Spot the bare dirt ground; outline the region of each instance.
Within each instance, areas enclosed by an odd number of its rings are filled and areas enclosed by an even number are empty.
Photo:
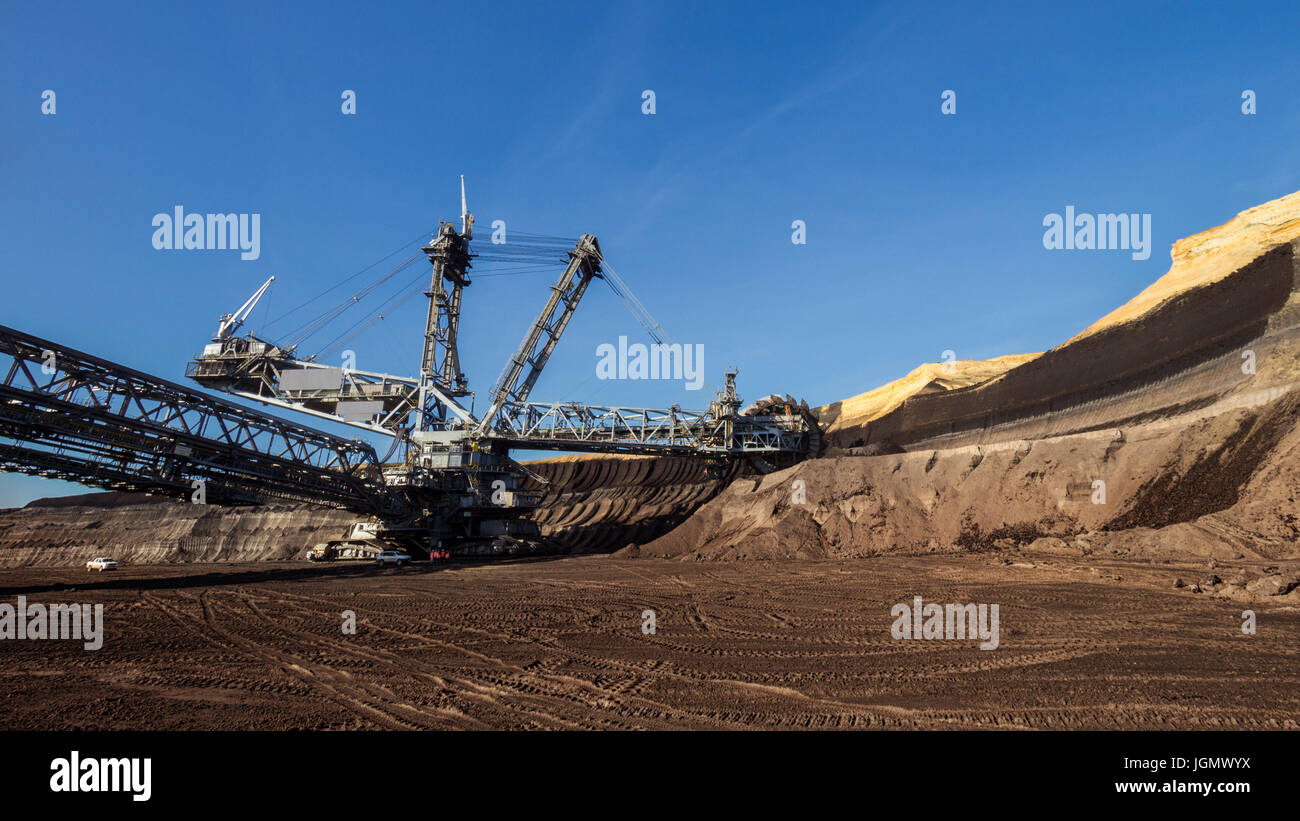
[[[1300,713],[1300,611],[1290,605],[1245,605],[1173,588],[1173,579],[1204,576],[1206,565],[1064,557],[1015,552],[803,562],[702,563],[593,556],[381,570],[368,565],[313,566],[302,562],[136,566],[101,575],[68,568],[0,569],[0,601],[105,603],[104,647],[89,653],[76,641],[0,641],[0,727],[7,729],[443,729],[886,728],[1297,729]],[[1000,604],[1000,648],[982,652],[975,640],[894,640],[890,608],[916,595],[928,601]],[[1250,606],[1258,613],[1258,634],[1242,635],[1240,612]],[[655,610],[657,633],[642,633],[642,612]],[[341,630],[345,610],[356,612],[356,635]]]

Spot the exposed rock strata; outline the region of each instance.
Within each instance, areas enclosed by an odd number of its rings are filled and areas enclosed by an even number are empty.
[[[715,559],[770,557],[864,556],[889,551],[979,550],[1025,546],[1056,538],[1077,556],[1096,549],[1156,557],[1178,555],[1269,560],[1300,558],[1300,474],[1300,393],[1300,197],[1299,193],[1249,211],[1227,224],[1175,244],[1172,270],[1128,304],[1066,343],[984,380],[909,392],[893,406],[832,431],[832,444],[852,454],[817,460],[765,477],[740,479],[670,534],[628,553]]]
[[[20,510],[0,511],[0,566],[43,566],[76,565],[103,554],[134,563],[273,560],[300,558],[311,544],[339,537],[356,517],[347,511],[287,504],[252,507],[199,506],[140,494],[100,493],[43,500]],[[608,552],[632,543],[644,543],[665,534],[727,484],[742,469],[737,465],[726,475],[711,477],[701,461],[677,457],[577,456],[530,462],[529,469],[549,483],[527,482],[543,496],[536,517],[543,535],[558,551],[577,553]]]

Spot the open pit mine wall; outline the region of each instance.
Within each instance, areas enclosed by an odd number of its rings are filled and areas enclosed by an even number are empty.
[[[280,504],[252,507],[230,507],[194,504],[140,494],[98,493],[85,496],[43,500],[21,509],[0,511],[0,566],[76,566],[98,556],[109,556],[133,564],[192,562],[280,560],[301,557],[308,546],[340,535],[355,516],[344,511],[298,504]]]
[[[876,453],[958,446],[1016,437],[1039,438],[1124,422],[1167,409],[1176,404],[1201,401],[1248,377],[1239,369],[1241,352],[1269,332],[1296,325],[1300,309],[1292,299],[1298,284],[1296,244],[1288,243],[1275,247],[1229,277],[1215,283],[1180,294],[1134,322],[1108,328],[1059,347],[988,382],[964,388],[912,396],[893,411],[862,426],[842,429],[833,436],[832,447],[866,446]],[[1171,378],[1205,364],[1203,390],[1193,383],[1180,392],[1152,391]]]
[[[100,493],[83,496],[48,499],[18,510],[0,510],[0,566],[76,566],[103,554],[134,565],[194,561],[252,561],[302,558],[306,549],[316,543],[340,537],[356,516],[349,512],[296,504],[238,507],[191,504],[139,494]],[[712,477],[701,460],[678,457],[594,457],[534,463],[529,468],[549,483],[527,482],[543,499],[534,517],[555,551],[579,553],[610,552],[633,542],[649,541],[671,530],[743,470],[739,463]]]
[[[712,475],[703,460],[684,457],[593,456],[576,459],[530,463],[529,468],[549,483],[544,484],[528,479],[526,488],[543,495],[535,518],[544,536],[565,552],[578,553],[610,552],[632,543],[641,544],[667,533],[746,470],[743,462],[735,461]]]
[[[741,477],[669,534],[626,554],[712,560],[802,557],[857,557],[882,553],[983,550],[1032,545],[1080,557],[1094,552],[1165,557],[1300,559],[1300,302],[1294,245],[1273,248],[1222,281],[1186,291],[1134,320],[1071,341],[980,386],[912,397],[895,411],[841,436],[841,445],[827,456],[761,477]],[[1243,372],[1243,351],[1254,352],[1256,373]],[[886,448],[854,446],[855,439],[867,439]]]

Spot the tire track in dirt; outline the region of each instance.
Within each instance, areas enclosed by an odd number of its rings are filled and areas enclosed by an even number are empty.
[[[508,675],[481,670],[475,671],[474,677],[491,683],[493,687],[486,687],[470,679],[450,679],[469,692],[501,697],[503,688],[518,697],[546,696],[564,701],[588,711],[588,717],[563,718],[550,714],[545,717],[557,723],[594,729],[606,724],[618,728],[632,728],[619,722],[590,721],[589,712],[592,707],[613,709],[617,715],[651,716],[661,720],[679,719],[687,716],[664,709],[659,705],[626,705],[620,697],[625,694],[601,687],[592,681],[554,674],[535,673],[524,668],[445,640],[434,639],[424,634],[414,633],[370,621],[366,625],[372,629],[407,638],[422,639],[443,648],[459,652],[489,663],[519,678],[515,680]],[[418,617],[421,622],[449,632],[455,628],[426,617]],[[297,594],[280,594],[287,597],[329,604],[328,600]],[[574,693],[574,689],[590,689],[595,695],[589,699]],[[538,645],[561,653],[565,651],[558,646]],[[491,634],[493,638],[507,639],[512,637],[501,634]],[[612,665],[606,669],[622,670]]]
[[[280,604],[293,604],[292,599],[304,600],[308,597],[279,594],[257,594],[241,589],[240,594],[248,599],[249,607],[265,622],[303,643],[362,658],[385,667],[397,677],[420,678],[443,691],[439,694],[443,701],[454,700],[457,707],[439,706],[435,707],[437,714],[458,719],[458,723],[484,727],[512,726],[518,723],[522,713],[534,726],[594,729],[599,725],[550,712],[526,697],[532,695],[527,688],[515,688],[514,694],[528,703],[497,704],[496,697],[507,694],[484,687],[471,679],[450,675],[446,666],[430,665],[417,660],[408,652],[424,647],[455,650],[477,660],[507,668],[505,662],[448,642],[359,619],[358,624],[372,630],[412,639],[414,643],[405,654],[373,648],[307,631],[288,628],[269,617],[251,599],[258,598]],[[486,679],[492,675],[476,669],[474,676]],[[329,616],[322,616],[321,623],[328,623]],[[411,704],[412,709],[425,712]]]
[[[395,714],[386,709],[382,697],[367,686],[355,686],[348,679],[349,675],[266,646],[225,629],[218,624],[206,590],[195,598],[203,616],[199,620],[166,603],[159,596],[150,596],[150,600],[161,608],[170,612],[177,622],[193,631],[199,621],[208,632],[215,634],[250,657],[263,662],[280,671],[283,675],[303,682],[350,711],[381,727],[392,729],[429,729],[428,725]]]
[[[569,689],[540,686],[537,680],[520,682],[514,681],[499,674],[480,672],[475,677],[492,682],[495,687],[512,687],[517,692],[567,700],[579,706],[590,708],[594,706],[612,709],[620,716],[635,719],[650,719],[656,722],[667,722],[669,726],[679,726],[683,720],[697,724],[730,723],[723,719],[711,717],[708,713],[676,710],[649,699],[640,698],[638,703],[625,703],[620,697],[623,693],[607,687],[602,687],[593,680],[547,675],[545,679],[555,680],[561,678],[568,683],[595,690],[603,696],[594,701],[574,696]],[[703,683],[735,689],[748,689],[748,683],[728,678],[722,674],[699,674],[694,671],[667,670],[661,667],[637,667],[622,663],[616,663],[567,647],[557,640],[536,642],[543,647],[622,680],[630,680],[632,689],[645,690],[647,678],[685,679],[697,685]],[[857,714],[879,718],[878,713],[860,707]],[[384,631],[412,635],[389,627],[378,627]],[[427,618],[420,619],[444,628],[449,627]],[[504,668],[510,667],[499,659],[495,659]],[[316,598],[312,599],[318,603],[328,603]],[[790,657],[798,657],[798,653],[789,653]]]
[[[1299,614],[1282,606],[1261,609],[1259,636],[1240,636],[1239,603],[1171,591],[1171,579],[1197,570],[1116,557],[1071,567],[1037,562],[1000,563],[986,554],[744,566],[595,558],[452,566],[435,570],[290,578],[270,573],[250,582],[250,567],[162,567],[153,585],[146,569],[128,580],[133,589],[87,588],[77,595],[106,603],[108,646],[99,654],[14,651],[13,675],[1,677],[11,704],[7,720],[13,727],[336,728],[737,729],[1087,728],[1295,729]],[[910,641],[892,639],[890,607],[916,593],[929,601],[998,602],[1002,609],[1000,648],[979,651],[978,640]],[[643,634],[640,612],[646,606],[658,611],[658,631]],[[346,636],[339,625],[342,610],[356,612],[358,633]],[[40,569],[45,586],[84,580]],[[15,571],[6,571],[11,584],[32,584]],[[185,573],[202,574],[199,584],[186,584]]]

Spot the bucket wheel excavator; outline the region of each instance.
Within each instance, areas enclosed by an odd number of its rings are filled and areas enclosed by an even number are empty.
[[[187,367],[186,375],[203,387],[390,437],[391,448],[375,467],[386,503],[381,511],[353,524],[342,539],[312,548],[310,558],[364,558],[395,547],[417,554],[517,552],[537,549],[543,542],[530,514],[540,499],[524,488],[528,469],[510,457],[513,449],[607,453],[691,455],[719,464],[742,457],[765,473],[819,452],[822,435],[806,403],[773,395],[743,408],[735,387],[736,370],[726,372],[726,386],[705,410],[634,408],[532,400],[532,391],[592,281],[602,278],[626,302],[656,341],[651,351],[670,360],[682,350],[663,339],[651,316],[605,261],[597,237],[584,233],[565,254],[567,260],[547,299],[489,393],[486,410],[476,415],[458,351],[462,297],[477,258],[494,255],[527,255],[528,248],[490,246],[482,255],[471,251],[474,217],[468,212],[462,176],[460,227],[444,221],[420,252],[432,266],[419,374],[409,377],[322,364],[314,357],[298,358],[295,345],[282,345],[239,330],[275,278],[268,279],[234,314],[222,314],[216,334]]]

